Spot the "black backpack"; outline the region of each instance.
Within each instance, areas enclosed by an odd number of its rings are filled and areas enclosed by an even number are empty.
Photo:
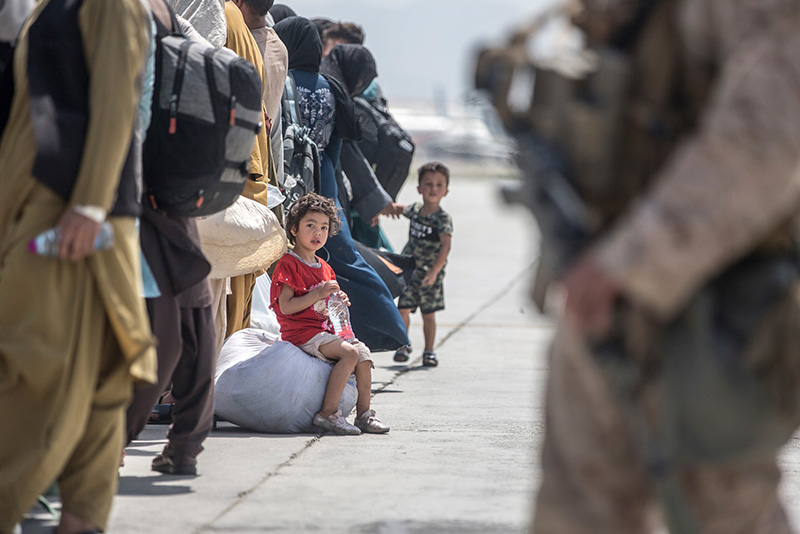
[[[284,133],[284,177],[281,186],[282,191],[286,198],[282,205],[287,209],[298,198],[310,192],[319,192],[321,175],[319,152],[316,143],[311,139],[309,129],[301,124],[297,98],[296,84],[290,73],[286,79],[282,102],[282,117]]]
[[[366,158],[374,167],[376,176],[386,192],[395,200],[408,175],[414,152],[415,146],[410,136],[395,120],[389,112],[384,109],[380,109],[361,97],[353,97],[361,133],[359,147]]]
[[[172,32],[157,40],[156,56],[156,72],[152,111],[152,120],[143,149],[143,166],[146,194],[154,208],[161,209],[172,215],[194,217],[208,215],[225,209],[240,195],[249,176],[250,157],[257,133],[263,125],[261,79],[253,65],[230,50],[190,40],[180,33]],[[173,27],[177,29],[177,21],[173,18]]]
[[[14,48],[10,43],[0,42],[0,137],[3,132],[10,116],[12,100],[14,95],[13,62],[13,58]]]

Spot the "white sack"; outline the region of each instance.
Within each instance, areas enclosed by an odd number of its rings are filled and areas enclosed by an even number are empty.
[[[274,312],[270,307],[270,298],[271,280],[268,274],[264,272],[261,276],[257,277],[252,297],[250,325],[254,328],[266,331],[277,336],[280,334],[280,327]]]
[[[257,201],[239,195],[232,204],[220,212],[195,218],[204,255],[211,265],[210,278],[226,278],[255,272],[267,268],[279,259],[287,250],[287,239],[283,228],[274,213]]]
[[[223,47],[227,39],[227,26],[225,17],[224,0],[168,0],[169,4],[177,14],[189,21],[199,34],[215,47]]]
[[[34,0],[5,0],[0,8],[0,41],[5,42],[11,42],[15,41],[23,24],[33,10],[35,4]]]
[[[236,332],[225,342],[218,363],[215,386],[215,412],[219,417],[245,428],[266,433],[315,433],[319,430],[312,425],[312,419],[321,407],[330,372],[333,366],[305,353],[294,345],[278,340],[277,335],[251,328]],[[356,405],[357,389],[352,376],[340,399],[339,408],[347,416]]]

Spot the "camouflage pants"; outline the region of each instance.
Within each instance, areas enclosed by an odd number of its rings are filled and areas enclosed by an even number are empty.
[[[638,534],[663,532],[663,513],[658,496],[660,483],[645,466],[638,443],[599,369],[579,338],[563,329],[557,334],[552,351],[546,398],[546,433],[541,459],[543,478],[536,500],[532,532],[538,534]],[[792,532],[777,493],[780,474],[774,458],[682,468],[673,471],[675,484],[698,532],[705,534],[782,534]],[[658,396],[658,385],[642,394],[644,404]],[[672,534],[685,534],[688,530],[679,526],[670,526]]]
[[[418,266],[415,270],[408,286],[403,293],[399,296],[397,307],[401,309],[410,309],[413,314],[419,306],[421,313],[426,314],[434,313],[445,309],[444,295],[444,268],[439,272],[434,283],[428,286],[423,286],[422,282],[427,270]]]

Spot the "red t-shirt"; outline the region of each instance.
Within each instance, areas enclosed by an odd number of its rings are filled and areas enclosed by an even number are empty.
[[[302,345],[318,333],[324,331],[334,333],[333,327],[328,318],[327,305],[327,299],[319,300],[309,307],[299,312],[289,315],[283,314],[278,303],[281,288],[285,283],[293,290],[296,296],[303,296],[326,281],[337,280],[334,271],[324,260],[318,257],[319,267],[309,265],[290,253],[286,253],[278,262],[272,277],[270,300],[272,308],[276,314],[280,329],[282,340],[289,342],[297,346]]]

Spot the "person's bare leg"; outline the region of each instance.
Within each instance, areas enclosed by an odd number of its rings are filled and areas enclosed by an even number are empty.
[[[410,324],[410,316],[411,312],[410,308],[400,308],[398,310],[400,314],[403,319],[406,329],[407,333],[409,332]]]
[[[371,376],[372,362],[368,361],[362,361],[356,365],[355,371],[357,386],[357,390],[358,394],[356,407],[358,416],[370,409],[371,395],[371,385],[372,381]]]
[[[433,351],[435,342],[436,330],[436,322],[435,313],[431,313],[427,314],[422,314],[423,324],[423,331],[425,343],[425,351]]]
[[[359,357],[357,349],[352,345],[342,340],[338,340],[321,345],[319,349],[322,354],[327,358],[331,360],[338,360],[331,373],[327,384],[322,407],[319,412],[321,416],[328,417],[337,411],[340,398],[345,387],[348,379],[356,367]]]
[[[88,531],[96,530],[97,526],[86,520],[81,519],[68,511],[64,510],[61,513],[59,524],[56,530],[56,534],[75,534]]]

